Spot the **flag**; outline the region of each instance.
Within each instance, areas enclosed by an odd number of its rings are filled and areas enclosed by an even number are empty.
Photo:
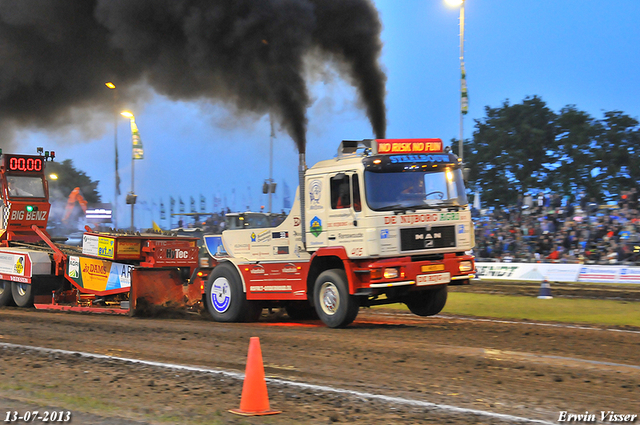
[[[200,195],[200,212],[205,212],[206,208],[206,201],[205,197],[201,194]]]
[[[190,211],[191,213],[195,213],[196,211],[195,205],[195,201],[192,195],[190,198]]]
[[[152,220],[152,224],[153,230],[157,231],[161,231],[161,229],[157,224],[156,222]]]
[[[461,65],[461,113],[465,116],[468,112],[468,95],[466,77],[466,71],[463,62]]]
[[[166,218],[166,214],[165,207],[162,201],[161,200],[160,207],[160,218],[161,220],[165,220]]]
[[[179,198],[179,211],[180,213],[184,213],[185,209],[185,205],[180,196]]]
[[[143,159],[143,148],[141,140],[137,126],[134,120],[132,118],[130,121],[131,125],[132,139],[132,159]]]

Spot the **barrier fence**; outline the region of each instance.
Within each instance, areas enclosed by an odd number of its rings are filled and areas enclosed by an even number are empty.
[[[552,282],[575,282],[638,284],[640,284],[640,267],[592,265],[575,264],[541,263],[515,263],[493,262],[476,262],[477,274],[478,278],[482,279],[522,281],[541,281],[545,279]]]

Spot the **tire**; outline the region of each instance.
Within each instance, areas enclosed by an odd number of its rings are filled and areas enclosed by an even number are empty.
[[[15,303],[18,307],[31,307],[33,304],[33,296],[32,285],[26,283],[12,282],[12,286],[11,290],[13,299]]]
[[[358,313],[359,307],[359,300],[354,296],[349,294],[348,287],[348,281],[345,272],[340,269],[331,269],[320,274],[316,280],[314,287],[314,303],[318,316],[328,327],[335,328],[339,328],[346,327],[354,321]]]
[[[434,289],[412,292],[411,295],[404,300],[405,303],[411,312],[419,316],[430,316],[435,315],[441,312],[445,305],[447,300],[447,286],[445,285]]]
[[[0,280],[0,307],[10,305],[15,305],[12,295],[12,282],[5,280]]]
[[[205,301],[208,312],[215,321],[222,322],[235,322],[254,321],[258,320],[262,309],[255,303],[247,301],[241,283],[240,277],[231,263],[223,263],[214,268],[205,286]]]
[[[314,320],[318,319],[318,315],[314,307],[308,304],[310,303],[306,302],[292,302],[285,307],[288,316],[293,320]]]

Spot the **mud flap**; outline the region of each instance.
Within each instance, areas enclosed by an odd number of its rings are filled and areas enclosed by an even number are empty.
[[[188,284],[182,280],[178,269],[136,268],[131,271],[131,287],[129,316],[153,314],[161,309],[184,309],[195,307],[201,303],[202,293],[200,285],[196,282]]]

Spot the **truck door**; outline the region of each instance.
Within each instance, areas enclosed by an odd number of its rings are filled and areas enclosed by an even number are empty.
[[[330,206],[327,218],[328,245],[340,246],[344,246],[349,256],[358,256],[362,255],[364,243],[364,230],[358,227],[358,220],[362,207],[362,203],[360,195],[359,175],[354,171],[336,173],[329,178],[330,190]]]

